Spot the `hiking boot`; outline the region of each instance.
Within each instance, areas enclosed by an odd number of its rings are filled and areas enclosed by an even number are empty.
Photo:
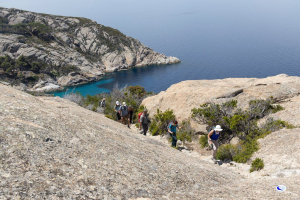
[[[211,158],[211,159],[216,165],[217,161],[215,158]]]

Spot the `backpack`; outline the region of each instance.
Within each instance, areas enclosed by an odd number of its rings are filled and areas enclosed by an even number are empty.
[[[208,133],[212,130],[213,130],[217,127],[211,127],[208,129]]]
[[[174,122],[169,122],[169,124],[167,126],[167,130],[169,133],[170,127],[173,123]]]
[[[144,116],[144,114],[140,115],[143,116],[141,123],[143,124],[147,124],[151,121],[148,119],[148,115]]]
[[[128,115],[128,108],[129,107],[125,106],[122,105],[120,109],[121,113],[121,115],[122,117]]]
[[[104,104],[102,100],[100,103],[100,107],[104,107]]]
[[[138,114],[138,122],[140,122],[141,123],[140,119],[142,114],[144,113],[142,112]]]

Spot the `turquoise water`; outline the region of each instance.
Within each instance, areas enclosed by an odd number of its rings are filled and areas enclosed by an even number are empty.
[[[74,4],[72,9],[56,10],[49,5],[47,12],[72,16],[81,16],[93,19],[99,23],[118,29],[127,35],[137,39],[154,50],[169,56],[177,56],[183,63],[166,66],[150,66],[113,73],[108,73],[98,82],[76,87],[75,91],[79,91],[84,95],[89,94],[93,95],[97,93],[108,92],[116,82],[121,86],[128,85],[142,85],[149,91],[159,92],[167,89],[170,85],[186,80],[219,79],[234,77],[251,77],[262,78],[283,73],[295,76],[300,76],[300,11],[300,1],[292,0],[201,0],[181,1],[177,0],[153,1],[147,1],[143,2],[135,0],[127,1],[116,0],[95,2],[85,5]],[[55,93],[55,95],[62,95],[62,93]],[[74,89],[70,87],[69,91]]]

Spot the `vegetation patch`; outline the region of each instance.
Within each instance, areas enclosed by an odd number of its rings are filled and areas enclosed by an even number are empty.
[[[167,132],[167,130],[168,124],[174,120],[175,120],[176,116],[174,115],[173,110],[171,110],[169,109],[164,112],[163,112],[158,109],[157,108],[157,112],[154,116],[154,119],[153,119],[149,129],[152,135],[161,135]]]
[[[250,174],[251,172],[260,170],[264,168],[264,164],[262,159],[258,158],[257,158],[252,162],[250,170]]]
[[[281,120],[275,120],[272,118],[268,118],[259,128],[257,124],[258,120],[272,113],[277,112],[284,109],[279,105],[273,105],[275,99],[271,98],[264,100],[253,100],[249,102],[249,108],[246,110],[237,109],[237,101],[233,100],[219,105],[214,103],[201,105],[200,108],[196,108],[192,109],[192,118],[199,122],[208,124],[207,129],[217,124],[221,125],[223,129],[220,139],[220,143],[222,144],[218,150],[216,157],[221,160],[228,159],[241,163],[245,163],[259,147],[257,140],[269,134],[282,128],[294,128],[294,126]],[[207,138],[201,135],[199,142],[203,148],[207,146]],[[238,137],[240,141],[239,145],[230,145],[229,142],[233,137]]]
[[[14,25],[10,25],[6,24],[5,18],[1,18],[3,19],[0,19],[0,33],[5,33],[18,34],[23,35],[29,37],[36,37],[46,42],[51,42],[49,41],[55,40],[54,36],[53,36],[51,28],[41,23],[35,23],[37,22],[31,23],[22,23]]]
[[[25,84],[32,85],[45,75],[47,75],[55,79],[60,76],[69,74],[71,72],[79,72],[80,70],[78,67],[66,65],[67,66],[62,66],[50,65],[35,58],[26,57],[22,55],[17,59],[13,59],[7,55],[0,58],[0,71],[3,71],[0,75],[3,79],[7,78],[13,84],[23,83]]]

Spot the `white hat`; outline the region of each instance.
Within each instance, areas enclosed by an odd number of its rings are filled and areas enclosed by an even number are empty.
[[[116,105],[120,105],[119,101],[116,101]]]
[[[123,105],[126,106],[126,102],[123,102]]]
[[[214,130],[218,131],[222,131],[223,130],[220,125],[216,125],[215,129]]]

